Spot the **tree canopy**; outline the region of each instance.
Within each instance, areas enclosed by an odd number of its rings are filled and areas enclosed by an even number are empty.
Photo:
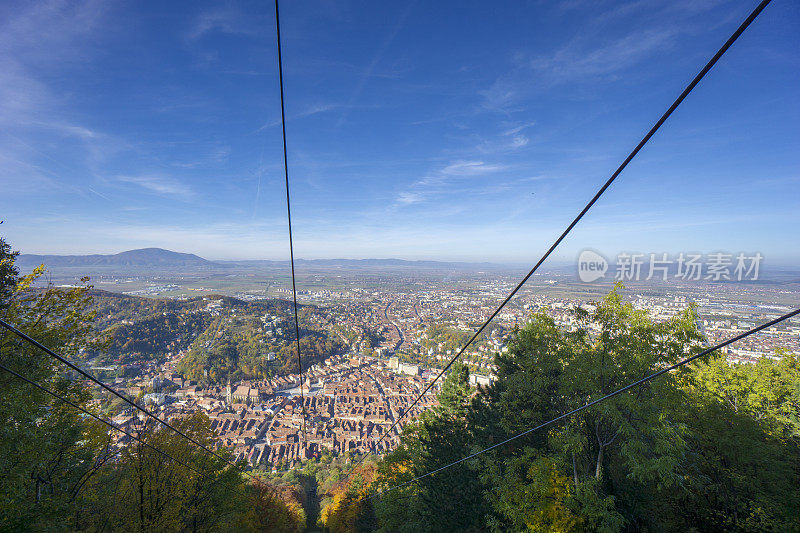
[[[765,358],[756,365],[732,365],[717,355],[667,374],[564,420],[435,474],[411,480],[538,425],[703,349],[703,338],[698,329],[696,311],[692,306],[667,321],[657,322],[625,301],[618,286],[589,313],[580,307],[574,311],[579,328],[563,329],[545,314],[534,314],[526,325],[515,331],[508,353],[496,355],[497,380],[488,387],[470,390],[461,367],[454,364],[439,393],[440,405],[404,431],[400,446],[378,462],[376,479],[366,492],[375,496],[355,502],[352,507],[374,506],[378,531],[733,531],[796,530],[800,528],[800,447],[797,432],[799,383],[797,358],[787,355],[777,360]]]

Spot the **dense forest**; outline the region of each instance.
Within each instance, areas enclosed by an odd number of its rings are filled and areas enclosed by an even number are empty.
[[[99,349],[87,350],[82,354],[82,359],[95,358],[101,362],[122,364],[160,360],[180,351],[187,353],[177,369],[188,378],[200,382],[219,383],[229,379],[261,379],[298,371],[291,303],[283,300],[248,301],[217,295],[178,300],[152,299],[91,290],[87,293],[92,299],[91,310],[95,316],[95,329],[105,342]],[[301,348],[305,365],[310,365],[344,349],[342,343],[325,331],[312,327],[317,309],[307,306],[300,306]]]
[[[266,334],[260,321],[252,316],[214,320],[210,325],[191,345],[189,350],[178,365],[178,371],[190,379],[212,383],[221,383],[228,379],[237,380],[247,378],[267,378],[277,375],[296,374],[299,369],[297,358],[296,339],[293,326],[286,325],[280,338]],[[302,328],[300,344],[305,368],[335,353],[340,353],[345,348],[339,341],[322,332]]]
[[[141,421],[135,433],[166,456],[132,440],[119,448],[108,428],[6,372],[0,372],[0,530],[151,531],[301,531],[318,526],[329,532],[550,531],[800,531],[800,359],[786,352],[751,365],[731,365],[721,353],[711,355],[534,433],[509,441],[505,440],[702,349],[704,343],[693,307],[665,322],[656,322],[626,302],[619,286],[590,313],[576,308],[575,317],[584,327],[564,331],[550,317],[539,313],[513,333],[508,352],[496,355],[497,381],[488,387],[470,388],[468,368],[458,362],[451,367],[438,396],[439,405],[405,428],[398,448],[351,471],[353,457],[324,458],[278,476],[258,472],[246,475],[169,431]],[[94,325],[98,308],[88,288],[29,290],[40,270],[20,278],[8,245],[0,239],[0,316],[70,358],[89,350],[101,350]],[[0,362],[88,410],[96,408],[89,390],[46,355],[4,331],[0,335]],[[204,414],[175,421],[181,431],[210,446],[215,437]],[[240,342],[237,328],[257,327],[243,316],[233,327],[225,365]],[[500,442],[491,450],[427,476],[421,476]]]
[[[451,351],[452,352],[459,350],[472,337],[472,332],[468,331],[464,331],[445,324],[434,324],[425,329],[425,334],[426,338],[420,344],[426,349],[432,348],[437,349],[441,352]],[[476,341],[482,340],[482,335]]]

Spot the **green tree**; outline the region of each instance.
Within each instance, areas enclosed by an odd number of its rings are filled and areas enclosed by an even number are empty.
[[[109,458],[109,439],[105,429],[86,419],[76,410],[9,374],[0,371],[2,398],[0,405],[0,529],[45,529],[64,526],[70,518],[72,504],[86,483]],[[62,289],[49,286],[39,289],[32,287],[45,271],[41,266],[28,275],[21,276],[14,263],[17,253],[0,237],[0,317],[68,358],[74,358],[82,351],[97,346],[92,327],[93,315],[89,310],[91,303],[85,278],[80,288]],[[0,363],[82,406],[87,407],[91,395],[80,382],[69,379],[69,370],[41,351],[4,329],[0,333]]]
[[[745,414],[761,422],[778,436],[800,438],[800,367],[800,357],[781,349],[777,354],[777,359],[762,357],[754,364],[730,364],[723,355],[718,355],[705,362],[697,363],[692,376],[695,384],[710,393],[736,413]]]
[[[796,358],[789,355],[778,361],[764,359],[753,365],[732,365],[719,356],[697,364],[686,378],[686,388],[691,398],[691,410],[684,412],[685,422],[690,429],[689,448],[684,492],[678,495],[688,523],[704,524],[707,530],[746,531],[800,531],[800,519],[797,512],[800,507],[800,447],[796,433],[797,409],[793,407],[791,390],[800,390]]]
[[[280,488],[257,479],[251,486],[249,499],[247,504],[251,510],[252,515],[251,520],[256,531],[262,532],[291,533],[304,531],[306,523],[305,515],[301,506],[299,496],[295,490],[288,488]]]
[[[417,476],[432,471],[469,454],[471,437],[467,427],[467,413],[473,391],[469,385],[469,369],[458,361],[449,370],[438,396],[439,405],[422,416],[419,423],[407,426],[403,433],[400,446],[383,460],[378,468],[378,476],[373,488],[382,491],[410,481]],[[384,531],[482,531],[486,528],[485,517],[490,510],[482,493],[484,487],[470,464],[462,463],[448,469],[446,476],[428,476],[400,488],[391,490],[381,497],[377,506],[378,521]]]
[[[351,533],[375,531],[377,522],[372,501],[366,498],[369,488],[373,482],[375,471],[374,464],[364,464],[354,471],[349,478],[333,486],[328,493],[332,498],[322,511],[320,521],[324,528],[332,533]]]
[[[437,416],[447,418],[456,418],[463,415],[466,411],[473,391],[469,383],[469,368],[460,361],[456,361],[450,368],[446,377],[442,384],[442,388],[437,397],[438,404],[433,411]]]
[[[133,442],[122,448],[116,463],[96,478],[93,488],[82,501],[82,520],[78,526],[83,529],[99,529],[150,531],[222,531],[235,525],[241,528],[252,527],[252,517],[248,515],[248,489],[240,472],[221,458],[212,455],[151,419],[140,424],[137,430],[139,439],[170,456],[166,456],[141,443]],[[208,447],[214,447],[215,435],[205,414],[198,412],[187,418],[172,421],[179,430]],[[219,454],[230,459],[230,454],[223,449]]]
[[[672,372],[485,455],[482,467],[491,490],[490,498],[502,519],[492,522],[495,528],[568,529],[600,531],[639,530],[684,530],[695,526],[703,530],[792,530],[800,527],[794,509],[798,509],[798,455],[796,442],[774,428],[792,426],[792,389],[798,385],[793,358],[749,368],[733,367],[717,358]],[[618,287],[599,303],[592,313],[576,310],[576,319],[585,326],[573,332],[561,330],[549,317],[540,315],[515,334],[509,354],[497,356],[498,382],[480,395],[472,408],[470,428],[487,445],[558,416],[701,350],[702,338],[697,330],[695,310],[691,307],[670,320],[658,323],[623,301]],[[562,485],[565,477],[571,480],[569,488]]]

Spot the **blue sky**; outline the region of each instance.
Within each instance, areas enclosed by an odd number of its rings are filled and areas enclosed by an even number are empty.
[[[296,257],[370,257],[525,262],[538,257],[753,7],[753,1],[372,2],[285,0],[281,14]],[[287,258],[274,18],[270,2],[6,2],[0,9],[0,232],[23,253],[110,253],[152,245],[196,254],[212,259]],[[587,246],[602,252],[761,251],[768,262],[800,262],[800,129],[800,5],[789,0],[774,0],[607,193],[555,255],[566,260]]]

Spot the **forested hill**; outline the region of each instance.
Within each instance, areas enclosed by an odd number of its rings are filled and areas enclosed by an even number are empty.
[[[247,301],[232,297],[218,294],[210,294],[181,300],[161,298],[150,298],[123,294],[96,289],[92,289],[88,293],[93,299],[98,316],[97,321],[98,327],[106,327],[125,321],[135,321],[157,313],[172,312],[180,313],[195,312],[219,308],[249,313],[259,313],[264,314],[269,312],[288,313],[292,311],[293,304],[287,300],[279,299],[269,299],[254,301]],[[305,306],[301,303],[299,307],[301,311]]]
[[[188,271],[201,270],[220,270],[224,272],[236,270],[286,269],[290,262],[282,260],[208,260],[194,254],[177,252],[160,248],[144,248],[111,254],[69,255],[52,255],[20,254],[16,260],[16,265],[24,270],[31,269],[43,264],[49,269],[76,268],[89,268],[105,271],[125,271],[147,269],[184,269]],[[511,266],[501,264],[407,260],[392,258],[377,259],[373,258],[359,259],[307,259],[297,258],[295,263],[309,268],[326,270],[371,271],[388,269],[394,271],[471,271],[507,270]]]
[[[216,264],[193,254],[176,252],[159,248],[145,248],[106,255],[97,254],[89,255],[44,255],[22,254],[17,257],[17,265],[22,268],[33,267],[44,264],[48,267],[56,267],[69,266],[73,267],[96,266],[141,267],[210,267]]]
[[[130,363],[162,360],[186,353],[178,368],[186,377],[200,381],[219,381],[227,379],[262,378],[296,371],[296,355],[292,348],[295,341],[292,303],[281,299],[247,301],[220,295],[210,295],[183,300],[155,299],[124,295],[92,289],[96,330],[109,340],[106,349],[86,354],[106,363]],[[320,312],[315,306],[300,306],[301,344],[304,359],[310,364],[342,350],[343,346],[320,327]]]

